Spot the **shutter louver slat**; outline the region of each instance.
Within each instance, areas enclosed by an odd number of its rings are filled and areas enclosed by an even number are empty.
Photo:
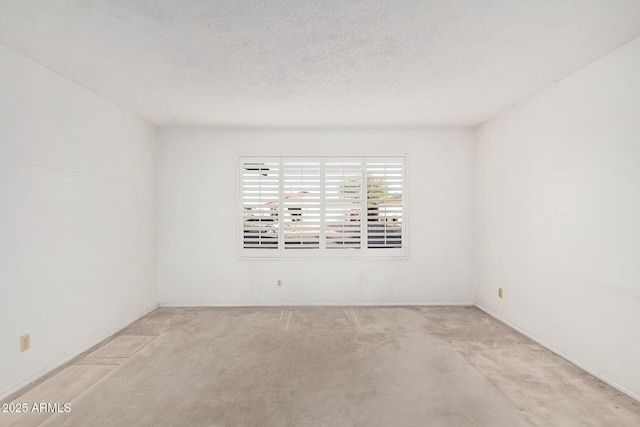
[[[244,162],[242,171],[243,237],[243,247],[249,249],[278,249],[278,220],[277,203],[279,191],[279,164],[275,162]]]
[[[367,248],[375,249],[384,248],[402,248],[403,242],[403,223],[403,164],[393,162],[370,162],[366,164],[367,184]]]
[[[321,198],[320,187],[320,162],[283,162],[283,176],[284,196],[283,200],[284,236],[284,249],[318,249],[320,245],[320,202]]]
[[[330,250],[341,249],[361,249],[361,240],[362,166],[361,162],[345,163],[328,163],[325,166],[325,218],[326,248]]]

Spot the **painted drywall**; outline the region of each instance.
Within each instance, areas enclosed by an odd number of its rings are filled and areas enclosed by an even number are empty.
[[[159,145],[158,185],[159,197],[158,251],[159,279],[159,303],[166,305],[316,305],[382,304],[473,304],[475,293],[472,200],[473,131],[468,129],[438,130],[221,130],[201,128],[161,128],[158,135]],[[408,216],[408,260],[250,260],[237,258],[238,236],[238,155],[355,155],[375,155],[407,154]],[[277,287],[277,280],[282,280],[283,286]]]
[[[638,399],[640,395],[640,224],[640,55],[639,38],[488,122],[478,129],[477,163],[478,305],[537,339],[601,378]],[[498,299],[498,287],[504,288],[504,299]]]
[[[137,318],[156,304],[155,225],[155,129],[143,121],[0,44],[0,205],[0,399]],[[19,352],[19,336],[30,333],[31,349]]]

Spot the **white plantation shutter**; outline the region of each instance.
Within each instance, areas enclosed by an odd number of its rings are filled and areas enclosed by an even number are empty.
[[[240,157],[240,192],[241,218],[239,256],[244,257],[406,257],[406,228],[405,157],[391,157],[272,157]]]
[[[401,162],[371,160],[366,163],[367,189],[367,248],[373,249],[390,248],[396,249],[402,248],[403,234],[403,166]]]
[[[280,190],[279,175],[279,161],[252,162],[242,162],[242,214],[243,248],[278,250],[278,231],[279,219],[277,205]]]
[[[320,232],[321,166],[320,162],[294,162],[284,161],[283,166],[283,197],[284,239],[285,249],[317,249],[320,245]]]
[[[324,185],[325,193],[325,224],[326,248],[330,250],[341,249],[359,249],[361,245],[362,191],[362,162],[329,162],[325,163]]]

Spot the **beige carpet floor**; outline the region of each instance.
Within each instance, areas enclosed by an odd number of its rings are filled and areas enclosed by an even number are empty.
[[[68,412],[13,414],[0,414],[0,425],[38,426],[387,426],[640,426],[640,404],[473,307],[297,307],[293,308],[161,308],[145,316],[102,344],[13,398],[15,402],[46,402],[69,403]]]

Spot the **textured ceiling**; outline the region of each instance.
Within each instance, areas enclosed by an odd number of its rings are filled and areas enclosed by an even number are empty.
[[[640,0],[411,0],[253,0],[163,0],[157,1],[135,0],[0,0],[0,42],[130,111],[158,125],[257,126],[466,126],[479,124],[492,115],[590,63],[640,35]]]

